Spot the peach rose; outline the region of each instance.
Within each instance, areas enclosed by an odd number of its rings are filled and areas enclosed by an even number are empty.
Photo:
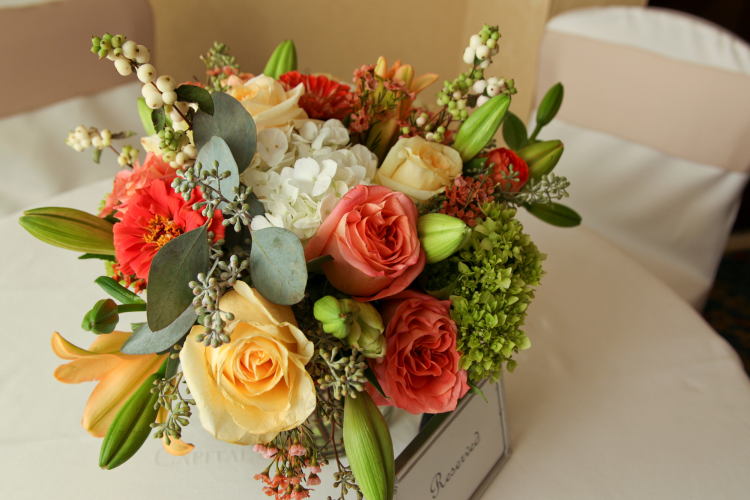
[[[375,181],[380,184],[406,194],[415,201],[426,201],[442,191],[458,176],[462,173],[463,163],[458,152],[450,147],[442,144],[428,141],[420,137],[413,137],[399,140],[388,153],[376,175]]]
[[[317,234],[311,239],[305,251],[305,256],[308,261],[323,255],[331,255],[335,259],[321,265],[332,286],[362,302],[385,298],[404,290],[423,270],[425,263],[425,255],[418,238],[416,225],[418,214],[415,204],[405,195],[383,186],[369,186],[359,185],[346,194],[322,223]]]
[[[162,179],[170,181],[176,177],[175,169],[171,168],[169,163],[162,161],[161,156],[150,152],[141,166],[137,160],[132,171],[128,170],[121,170],[115,177],[113,191],[107,196],[104,206],[99,215],[101,217],[107,217],[114,209],[116,218],[122,219],[127,211],[129,201],[138,189],[148,186],[154,179]]]
[[[441,301],[431,296],[410,290],[406,290],[384,301],[379,309],[386,326],[385,333],[387,345],[385,357],[368,361],[388,399],[383,398],[375,388],[368,384],[368,391],[377,405],[388,405],[404,409],[413,414],[428,413],[442,413],[454,410],[458,401],[468,390],[466,370],[460,370],[458,365],[460,356],[456,349],[457,328],[450,315],[451,300]]]
[[[299,329],[290,307],[272,304],[242,281],[235,283],[235,288],[220,299],[220,310],[234,314],[234,319],[228,326],[232,341],[218,348],[206,347],[194,338],[204,330],[202,326],[193,327],[180,354],[183,372],[197,405],[202,426],[217,439],[241,445],[268,443],[280,432],[294,428],[302,424],[316,408],[316,397],[312,378],[304,368],[314,353],[314,346]]]
[[[298,104],[301,96],[305,91],[305,87],[302,83],[287,92],[281,83],[270,77],[262,75],[251,79],[244,84],[231,89],[227,92],[237,99],[253,117],[257,131],[272,127],[285,127],[295,120],[308,118],[307,114]]]

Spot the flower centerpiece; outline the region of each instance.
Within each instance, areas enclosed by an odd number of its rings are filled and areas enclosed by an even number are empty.
[[[541,102],[532,134],[508,108],[515,90],[513,80],[485,75],[498,51],[499,29],[486,24],[465,49],[466,71],[443,84],[432,107],[417,104],[438,75],[416,75],[413,66],[380,60],[355,70],[352,83],[326,76],[298,74],[294,43],[286,40],[275,50],[261,76],[243,73],[224,44],[216,43],[205,57],[207,81],[179,84],[149,63],[149,49],[121,35],[92,37],[92,53],[111,61],[123,77],[134,73],[144,86],[137,105],[146,133],[141,142],[145,158],[133,146],[114,147],[113,143],[134,134],[80,125],[66,140],[75,151],[91,150],[97,163],[105,149],[114,150],[121,168],[97,215],[62,207],[27,210],[19,222],[39,240],[103,261],[106,273],[95,281],[106,295],[83,315],[82,328],[97,335],[88,350],[73,345],[56,332],[52,339],[53,352],[68,362],[55,369],[55,378],[68,384],[99,380],[87,404],[81,425],[93,436],[103,438],[98,466],[109,470],[127,462],[152,434],[173,455],[189,454],[194,447],[180,438],[196,407],[202,427],[219,440],[251,447],[270,462],[256,477],[267,495],[287,499],[306,498],[321,481],[318,475],[335,455],[336,486],[372,500],[393,498],[394,460],[390,431],[376,405],[397,407],[414,414],[451,412],[468,392],[480,393],[479,382],[515,370],[514,354],[531,346],[522,325],[540,280],[544,258],[515,216],[519,206],[553,225],[574,226],[581,218],[556,201],[567,196],[568,181],[551,173],[564,150],[560,141],[536,138],[560,107],[564,88],[556,84]],[[145,310],[147,320],[123,332],[120,315]],[[314,439],[319,425],[325,426],[328,442]],[[494,144],[500,125],[507,148]],[[342,437],[350,465],[340,462]]]

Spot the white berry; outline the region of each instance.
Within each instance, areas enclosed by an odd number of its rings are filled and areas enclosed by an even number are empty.
[[[137,63],[141,64],[145,64],[149,62],[150,58],[150,52],[148,48],[142,45],[137,45],[137,53],[135,57]]]
[[[174,91],[176,87],[175,80],[171,77],[167,75],[161,75],[156,81],[156,85],[161,92],[167,92]]]
[[[144,64],[139,67],[137,71],[137,75],[140,81],[144,83],[149,83],[153,81],[156,75],[156,72],[154,66],[150,64]]]
[[[483,61],[487,59],[490,55],[490,48],[485,45],[482,45],[476,49],[476,57],[481,60]]]
[[[152,93],[146,96],[145,99],[147,106],[152,109],[156,109],[161,108],[164,104],[161,94],[157,93]]]
[[[463,59],[466,64],[473,65],[474,63],[475,51],[472,47],[467,47],[464,52]]]
[[[124,58],[117,58],[114,63],[115,67],[120,75],[124,76],[128,76],[132,73],[132,69],[131,64],[129,60]]]
[[[133,59],[137,56],[138,51],[138,47],[136,43],[132,41],[126,41],[122,46],[123,54],[124,58]]]
[[[490,60],[488,59],[486,59],[479,64],[479,68],[483,69],[487,69],[488,68],[490,64]]]
[[[163,92],[161,96],[164,103],[170,105],[177,101],[177,94],[173,91],[165,91],[167,92]]]
[[[175,160],[179,166],[181,166],[185,164],[190,159],[188,155],[184,152],[181,152],[176,155]]]
[[[142,86],[142,94],[144,98],[146,98],[150,95],[154,94],[161,95],[157,88],[154,87],[151,83],[147,83]]]
[[[489,97],[493,97],[499,94],[500,92],[500,86],[496,83],[488,85],[486,90],[487,94]]]
[[[477,100],[477,107],[480,107],[488,101],[490,100],[490,98],[486,96],[482,95]]]
[[[419,127],[421,127],[425,125],[426,124],[426,120],[425,117],[421,116],[419,116],[416,120],[416,125]]]
[[[498,84],[499,80],[495,77],[491,77],[487,79],[487,85],[494,85]]]
[[[487,81],[483,80],[477,80],[473,85],[473,89],[475,93],[480,94],[482,94],[487,86]]]
[[[474,49],[475,50],[483,44],[479,35],[475,34],[470,37],[470,45],[469,43],[470,48]]]

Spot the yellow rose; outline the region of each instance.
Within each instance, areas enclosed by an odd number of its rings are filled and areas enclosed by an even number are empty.
[[[316,408],[316,398],[312,378],[304,367],[314,353],[314,346],[299,329],[290,307],[272,304],[243,282],[237,282],[234,289],[220,299],[220,310],[232,313],[235,319],[227,327],[231,335],[231,342],[219,348],[206,347],[194,338],[204,330],[202,326],[193,327],[180,354],[183,372],[197,405],[201,422],[204,428],[218,439],[232,443],[245,445],[270,442],[279,432],[291,429],[303,423]]]
[[[400,139],[388,153],[375,178],[376,182],[393,190],[401,192],[407,195],[415,201],[425,201],[440,192],[462,173],[463,163],[459,153],[450,147],[438,143],[427,141],[419,136],[406,139]]]
[[[253,116],[257,131],[273,127],[284,127],[288,125],[294,120],[308,118],[307,113],[297,104],[305,88],[303,83],[287,92],[279,82],[269,76],[259,76],[248,81],[243,85],[234,87],[227,92],[240,101],[247,111]]]

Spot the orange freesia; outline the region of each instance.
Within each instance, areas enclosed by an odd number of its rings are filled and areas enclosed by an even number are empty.
[[[87,351],[73,345],[56,332],[52,336],[52,349],[57,356],[70,362],[58,367],[54,373],[56,379],[64,383],[74,384],[90,381],[100,381],[90,396],[83,415],[82,426],[93,436],[103,438],[121,406],[148,376],[156,372],[164,361],[166,355],[129,355],[118,352],[131,333],[115,331],[110,334],[99,335]]]
[[[398,121],[405,120],[408,116],[412,106],[412,101],[409,97],[398,102],[396,111],[392,117],[385,121],[376,123],[368,135],[368,146],[378,157],[381,162],[395,138],[398,127]],[[403,81],[407,89],[416,95],[438,79],[438,75],[433,73],[427,73],[415,78],[413,66],[409,65],[402,65],[401,60],[397,60],[389,70],[386,59],[381,56],[378,60],[375,67],[375,75],[383,79]],[[376,140],[378,144],[372,149]]]

